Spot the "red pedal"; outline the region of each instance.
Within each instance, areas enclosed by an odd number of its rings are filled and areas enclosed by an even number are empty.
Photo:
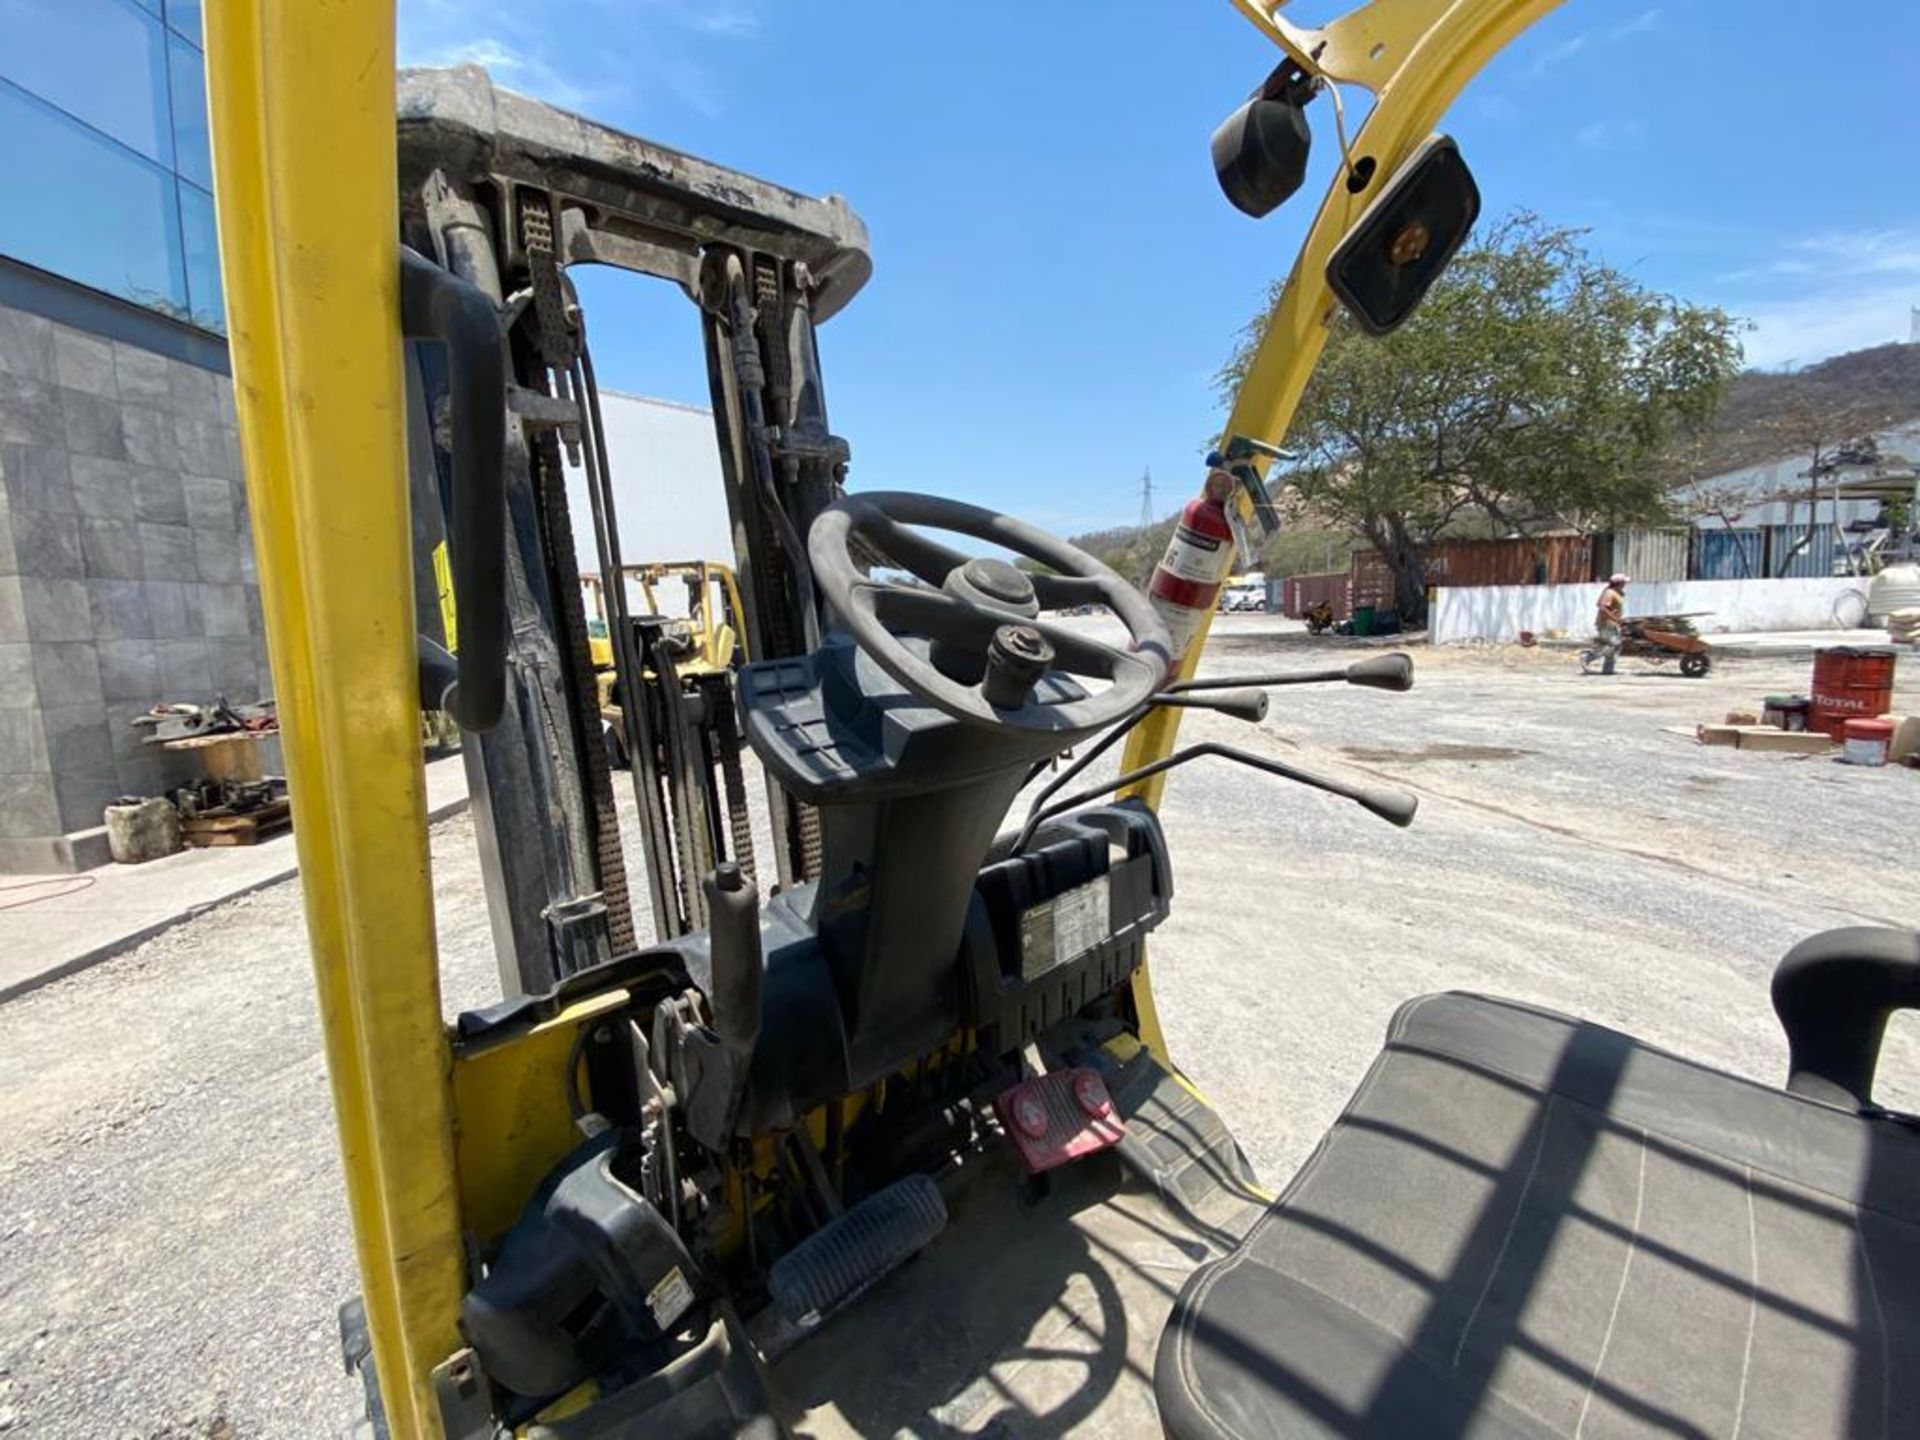
[[[1038,1174],[1117,1144],[1125,1132],[1125,1122],[1115,1109],[1100,1072],[1088,1067],[1057,1071],[1016,1084],[996,1098],[993,1105],[1028,1174]]]

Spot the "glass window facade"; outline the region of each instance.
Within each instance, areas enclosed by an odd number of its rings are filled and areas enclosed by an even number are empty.
[[[8,0],[0,6],[0,135],[0,192],[14,198],[0,210],[0,254],[219,332],[225,330],[213,220],[212,183],[199,0]]]

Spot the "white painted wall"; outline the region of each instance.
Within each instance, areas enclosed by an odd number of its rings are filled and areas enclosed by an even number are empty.
[[[1702,634],[1835,629],[1864,609],[1866,581],[1841,577],[1831,578],[1661,582],[1630,585],[1627,596],[1628,616],[1709,611],[1694,622]],[[1512,641],[1522,629],[1545,635],[1556,632],[1577,637],[1591,634],[1596,604],[1604,585],[1595,582],[1581,585],[1535,586],[1443,587],[1436,590],[1430,612],[1430,634],[1434,643],[1445,644],[1473,640]],[[1861,604],[1841,603],[1850,591],[1861,596]]]
[[[627,563],[705,559],[733,565],[734,555],[713,417],[705,409],[602,389],[601,397],[622,553]],[[577,557],[583,572],[598,571],[597,549],[584,471],[568,470],[568,493]],[[669,585],[661,600],[680,589]]]

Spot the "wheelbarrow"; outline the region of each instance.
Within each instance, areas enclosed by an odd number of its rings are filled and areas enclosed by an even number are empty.
[[[1709,674],[1712,667],[1708,644],[1695,630],[1692,620],[1713,612],[1690,612],[1682,614],[1640,617],[1623,621],[1620,657],[1642,659],[1658,666],[1677,659],[1681,674],[1689,678],[1702,678]],[[1581,651],[1582,670],[1590,673],[1600,653],[1596,650]]]

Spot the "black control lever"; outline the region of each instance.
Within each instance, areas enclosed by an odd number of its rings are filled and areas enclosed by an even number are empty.
[[[507,634],[504,453],[506,378],[502,331],[497,309],[482,290],[403,245],[401,249],[400,290],[402,330],[408,338],[444,341],[449,372],[452,474],[448,545],[457,615],[455,679],[443,691],[422,694],[423,704],[448,711],[464,731],[485,731],[497,723],[504,707]],[[440,678],[439,666],[425,666],[423,678]]]
[[[1242,687],[1272,688],[1277,686],[1344,682],[1363,687],[1405,692],[1413,688],[1414,670],[1412,658],[1403,652],[1393,652],[1371,657],[1343,667],[1314,671],[1294,671],[1252,676],[1239,676],[1188,680],[1165,687],[1163,695],[1180,695]]]
[[[1403,828],[1411,824],[1418,809],[1417,797],[1402,791],[1359,785],[1305,770],[1215,742],[1204,742],[1184,748],[1171,756],[1121,774],[1108,781],[1033,811],[1013,851],[1021,849],[1035,828],[1044,821],[1103,795],[1146,779],[1194,759],[1215,756],[1351,800],[1377,816]]]
[[[1163,693],[1155,697],[1153,705],[1180,708],[1198,708],[1210,710],[1251,723],[1257,723],[1265,718],[1269,707],[1269,698],[1263,689],[1241,688],[1205,693]]]

